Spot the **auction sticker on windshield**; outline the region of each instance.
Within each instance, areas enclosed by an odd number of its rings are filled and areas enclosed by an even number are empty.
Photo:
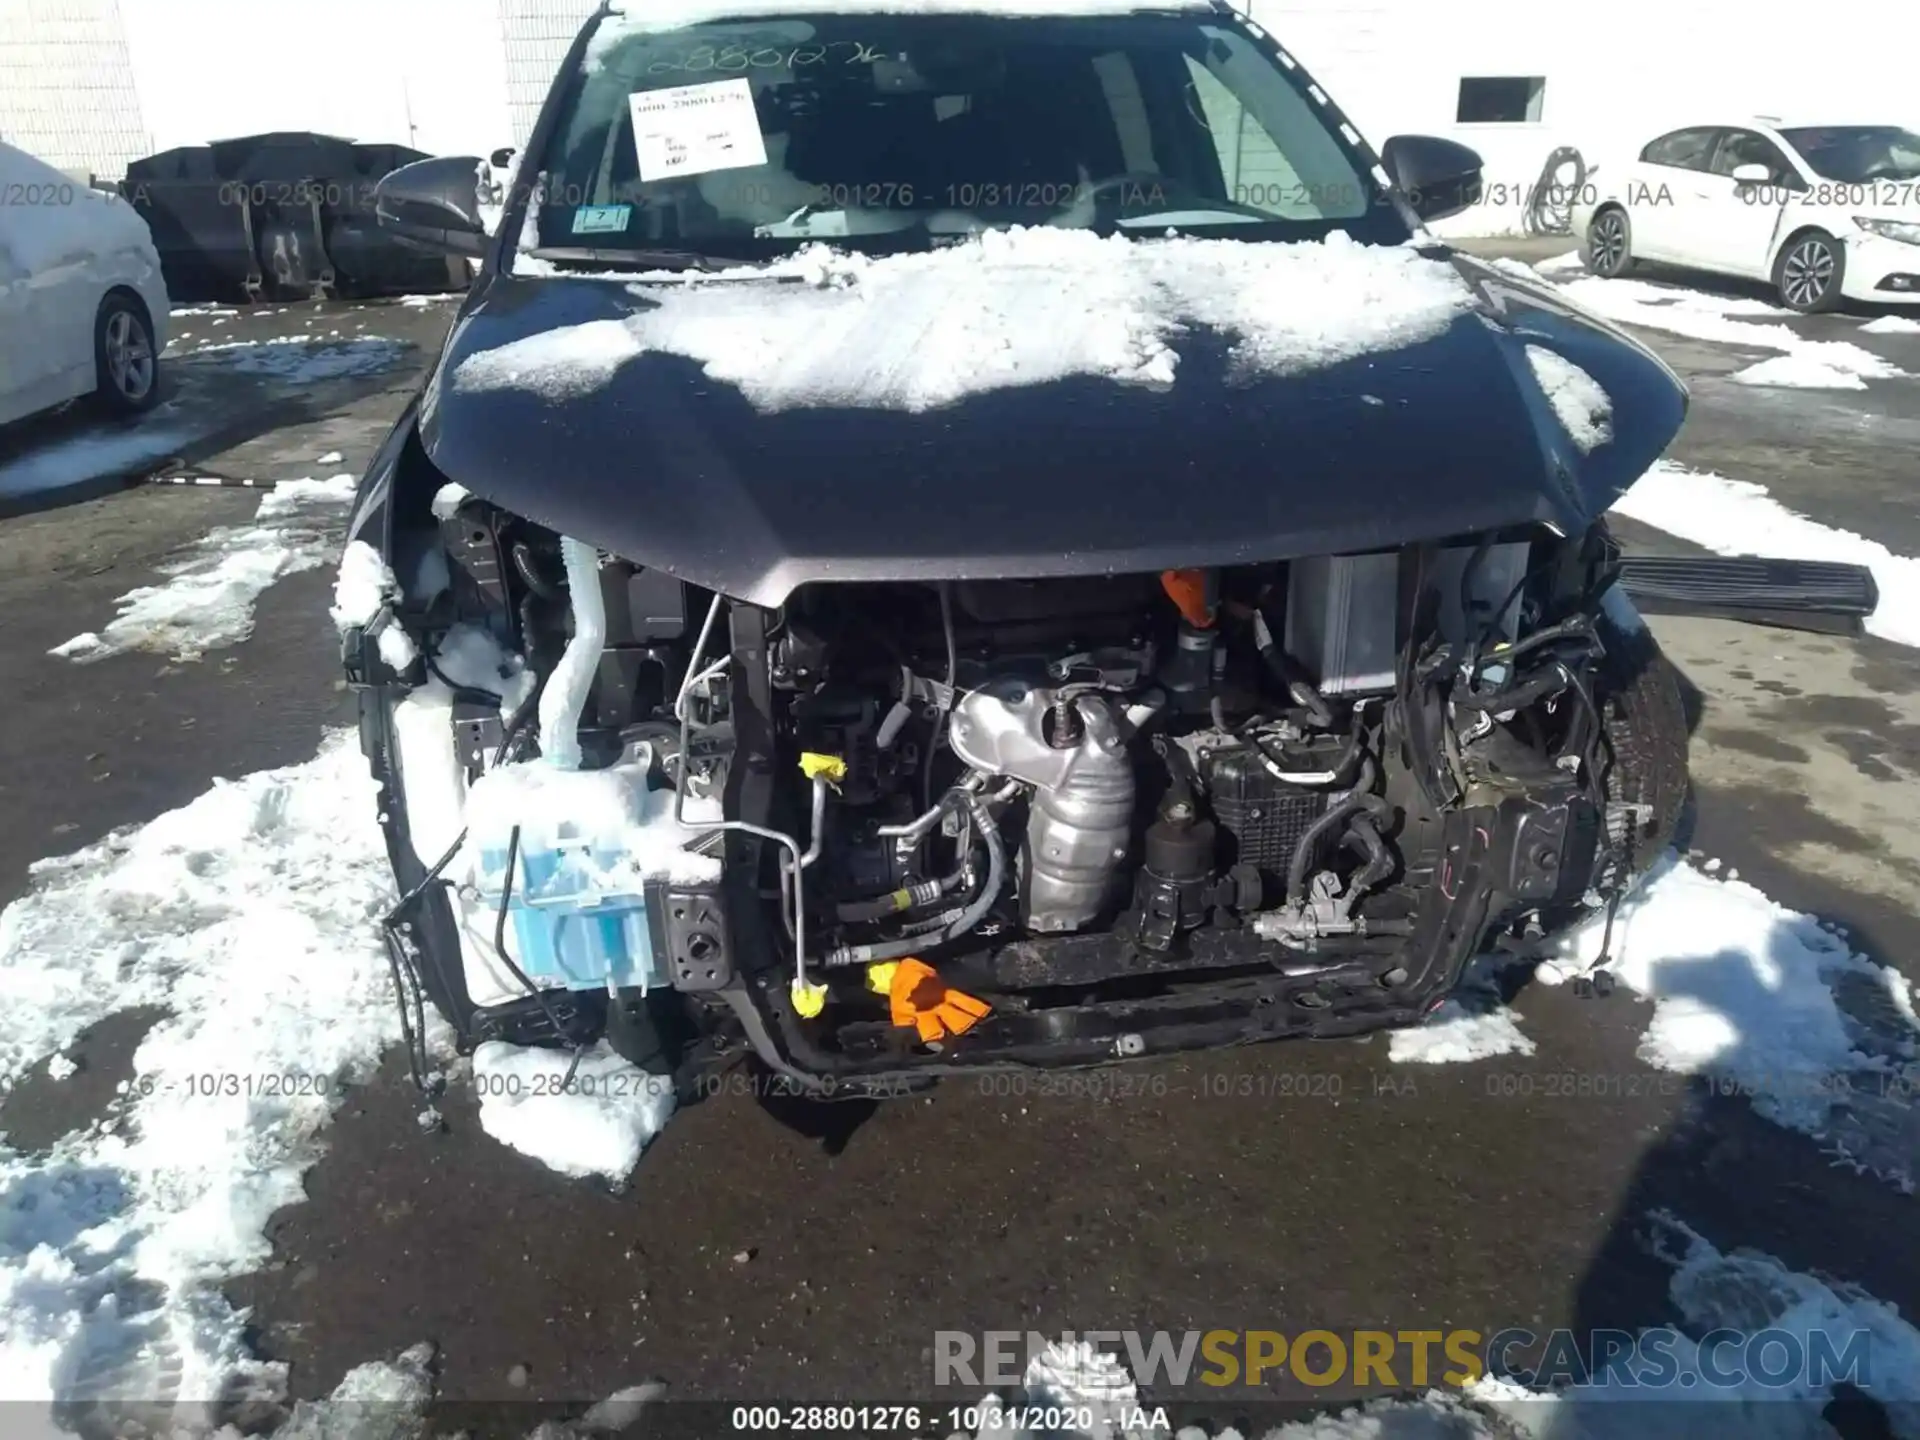
[[[629,99],[640,179],[645,182],[728,169],[761,166],[769,160],[753,103],[751,83],[745,77],[725,81],[634,92]]]

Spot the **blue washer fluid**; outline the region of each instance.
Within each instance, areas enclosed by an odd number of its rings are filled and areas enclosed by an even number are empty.
[[[607,892],[592,884],[595,874],[607,874],[622,852],[601,846],[561,846],[553,848],[520,848],[508,910],[521,969],[538,985],[555,985],[577,990],[631,988],[645,990],[668,982],[665,966],[655,959],[644,893]],[[481,873],[492,878],[491,895],[496,904],[508,852],[489,848],[481,853]]]

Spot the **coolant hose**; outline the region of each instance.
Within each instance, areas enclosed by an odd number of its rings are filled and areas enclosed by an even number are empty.
[[[842,947],[830,953],[824,962],[830,967],[878,963],[916,955],[923,949],[959,938],[976,927],[994,903],[1006,879],[1006,857],[1004,843],[983,798],[971,796],[970,805],[989,856],[988,872],[982,888],[965,908],[952,914],[951,920],[937,932],[880,943]]]
[[[1349,821],[1360,812],[1373,810],[1379,802],[1370,792],[1377,774],[1371,756],[1363,756],[1359,777],[1351,790],[1340,796],[1324,815],[1304,832],[1296,846],[1289,865],[1287,893],[1288,903],[1297,905],[1305,902],[1308,873],[1319,848],[1328,836],[1344,831]]]
[[[597,550],[578,540],[563,537],[561,545],[573,618],[573,634],[548,678],[539,702],[540,744],[543,757],[557,768],[579,769],[582,757],[578,736],[579,723],[606,643],[607,623],[604,599],[600,588]]]

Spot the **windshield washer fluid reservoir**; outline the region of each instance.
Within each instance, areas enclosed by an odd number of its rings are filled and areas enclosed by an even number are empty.
[[[649,789],[647,755],[602,770],[565,770],[539,760],[502,766],[481,776],[470,789],[467,807],[472,882],[486,903],[498,907],[506,886],[509,851],[515,852],[507,909],[517,964],[537,986],[576,989],[645,989],[669,983],[665,958],[654,951],[645,894],[646,881],[661,878],[690,883],[718,878],[719,861],[682,848],[700,834],[673,821],[673,791]]]

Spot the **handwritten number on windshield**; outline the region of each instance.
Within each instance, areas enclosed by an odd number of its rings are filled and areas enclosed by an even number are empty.
[[[824,44],[803,45],[790,49],[767,47],[753,49],[740,45],[720,47],[702,46],[677,57],[667,57],[652,62],[646,70],[649,75],[677,72],[694,73],[712,72],[739,73],[754,69],[795,69],[827,64],[842,55],[841,63],[846,66],[870,65],[885,58],[885,54],[865,42],[838,41]]]

